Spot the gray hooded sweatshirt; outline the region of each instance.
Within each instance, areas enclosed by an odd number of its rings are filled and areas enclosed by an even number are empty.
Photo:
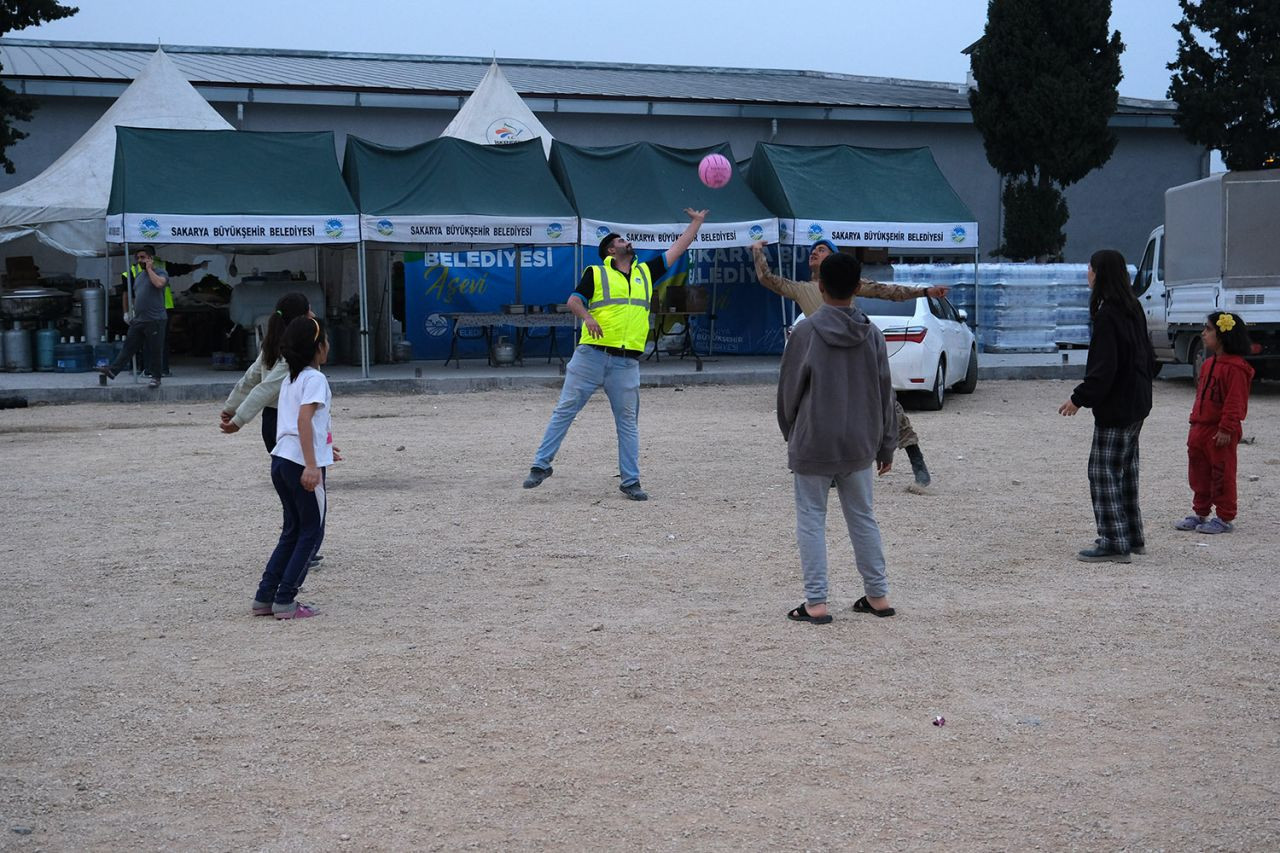
[[[784,439],[788,442],[788,464],[795,474],[840,475],[869,467],[873,461],[891,462],[896,445],[898,429],[886,345],[882,334],[859,309],[826,305],[795,327],[783,353],[777,396],[777,416]]]

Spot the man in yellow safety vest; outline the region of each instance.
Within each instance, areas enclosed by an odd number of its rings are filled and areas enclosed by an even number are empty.
[[[535,488],[553,473],[551,464],[574,418],[598,388],[603,387],[609,399],[617,429],[620,490],[631,500],[644,501],[649,497],[640,485],[638,416],[639,404],[639,364],[650,329],[650,314],[654,283],[686,252],[695,239],[708,211],[685,209],[691,221],[676,241],[659,257],[637,264],[632,244],[614,232],[602,239],[597,250],[602,263],[586,268],[576,290],[567,299],[568,308],[583,322],[579,344],[567,367],[562,391],[523,487]]]

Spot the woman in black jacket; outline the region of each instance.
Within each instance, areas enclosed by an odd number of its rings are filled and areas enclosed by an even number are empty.
[[[1088,465],[1089,486],[1099,535],[1094,547],[1078,552],[1079,561],[1130,563],[1132,553],[1145,554],[1145,542],[1138,500],[1139,440],[1142,425],[1152,406],[1152,380],[1155,362],[1142,309],[1132,291],[1124,256],[1112,249],[1095,251],[1089,262],[1090,312],[1093,329],[1084,380],[1059,409],[1060,415],[1073,416],[1082,406],[1093,409],[1095,425]]]

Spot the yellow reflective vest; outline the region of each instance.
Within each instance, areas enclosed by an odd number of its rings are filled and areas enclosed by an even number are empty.
[[[649,322],[653,285],[647,265],[633,261],[629,279],[613,266],[613,258],[609,257],[600,265],[593,266],[594,291],[587,308],[599,324],[604,335],[599,338],[590,338],[584,327],[579,342],[602,347],[616,347],[638,352],[643,351],[649,335]]]
[[[145,275],[145,267],[135,263],[129,267],[129,283],[135,282],[139,275]],[[166,309],[174,309],[174,300],[172,291],[170,286],[167,283],[164,289],[164,304]],[[166,266],[164,260],[157,258],[152,258],[152,264],[153,268],[161,271],[166,271]]]

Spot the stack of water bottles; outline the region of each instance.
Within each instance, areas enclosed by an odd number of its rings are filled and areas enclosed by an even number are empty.
[[[975,265],[971,263],[953,264],[903,264],[894,266],[893,282],[912,286],[925,287],[941,285],[951,287],[949,299],[955,307],[967,311],[969,325],[977,328],[980,346],[987,352],[1053,352],[1061,345],[1088,345],[1090,334],[1088,303],[1087,264],[1038,264],[986,263],[977,265],[979,299],[975,301]]]
[[[1056,319],[1057,333],[1056,339],[1059,344],[1074,346],[1087,345],[1090,339],[1089,301],[1090,295],[1087,279],[1088,264],[1055,264],[1054,269],[1054,286],[1057,297]]]
[[[998,263],[980,265],[978,296],[982,321],[979,333],[982,349],[988,352],[1056,352],[1056,294],[1054,290],[1052,265]]]

